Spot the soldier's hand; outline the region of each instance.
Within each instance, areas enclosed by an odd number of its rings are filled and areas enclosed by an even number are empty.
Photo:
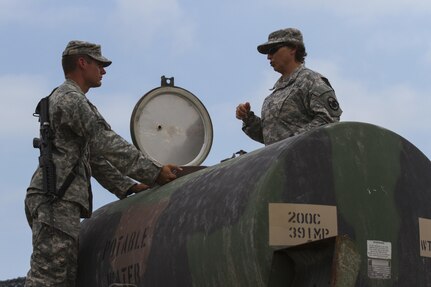
[[[248,113],[249,113],[251,108],[249,102],[245,102],[238,105],[236,109],[236,118],[242,120],[246,119],[248,117]]]
[[[138,193],[149,188],[149,186],[145,184],[141,183],[138,183],[129,188],[129,192],[128,192],[129,194]]]
[[[165,184],[175,179],[176,179],[176,173],[178,170],[182,170],[181,168],[175,165],[171,164],[167,164],[167,165],[162,166],[161,170],[158,177],[157,176],[156,182],[161,185]]]

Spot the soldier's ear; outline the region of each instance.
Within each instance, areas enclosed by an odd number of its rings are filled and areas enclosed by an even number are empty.
[[[79,57],[78,56],[77,63],[77,67],[79,67],[81,69],[86,67],[89,63],[85,57],[83,56]]]

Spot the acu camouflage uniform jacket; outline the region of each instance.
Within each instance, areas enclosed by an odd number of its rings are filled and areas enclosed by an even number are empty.
[[[67,79],[49,98],[49,113],[51,125],[55,137],[53,141],[53,160],[56,167],[57,179],[57,190],[62,185],[66,178],[77,164],[77,170],[75,177],[63,196],[63,200],[77,203],[81,208],[81,217],[90,217],[92,210],[92,195],[90,185],[90,177],[92,176],[104,187],[121,198],[125,197],[127,190],[135,183],[131,178],[152,186],[160,171],[161,165],[147,158],[131,144],[115,133],[93,105],[89,101],[76,83]],[[43,194],[42,170],[38,168],[32,178],[27,194]]]
[[[276,83],[271,94],[265,100],[262,107],[261,119],[251,111],[243,123],[243,131],[251,138],[267,145],[312,129],[319,126],[339,121],[342,111],[336,98],[335,93],[330,85],[328,80],[318,73],[306,68],[302,65],[287,78],[281,77]]]

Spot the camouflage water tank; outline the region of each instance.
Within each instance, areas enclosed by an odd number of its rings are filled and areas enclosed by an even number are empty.
[[[337,286],[431,286],[431,163],[416,147],[400,136],[388,130],[366,123],[344,122],[327,126],[274,144],[182,177],[173,182],[107,205],[94,212],[92,218],[83,221],[80,237],[79,266],[79,286]]]

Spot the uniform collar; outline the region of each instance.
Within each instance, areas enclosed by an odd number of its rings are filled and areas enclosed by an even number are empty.
[[[79,86],[76,82],[70,79],[66,79],[65,84],[67,84],[71,86],[77,90],[79,92],[85,95]]]
[[[305,68],[304,64],[302,64],[296,68],[288,77],[285,77],[281,76],[277,81],[274,86],[271,90],[276,90],[290,85],[295,81],[298,76]]]

